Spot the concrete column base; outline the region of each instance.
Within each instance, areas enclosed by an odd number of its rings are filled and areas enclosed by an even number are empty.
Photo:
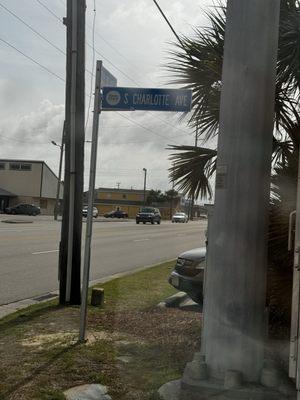
[[[218,400],[296,400],[297,396],[295,386],[277,369],[272,365],[266,364],[262,370],[261,377],[261,384],[254,384],[243,382],[242,375],[239,371],[229,370],[225,373],[224,381],[216,380],[209,377],[207,371],[207,367],[204,360],[205,358],[200,353],[196,353],[192,362],[187,364],[181,380],[173,381],[162,386],[159,390],[159,394],[163,400],[211,400],[212,398]]]

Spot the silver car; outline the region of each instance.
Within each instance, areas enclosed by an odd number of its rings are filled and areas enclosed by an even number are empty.
[[[188,218],[187,214],[186,214],[182,212],[179,212],[175,213],[172,217],[172,223],[186,223],[188,222]]]
[[[88,210],[88,206],[84,206],[82,210],[82,213],[83,217],[87,217]],[[93,207],[93,217],[96,218],[98,217],[98,209],[95,207]]]
[[[169,278],[169,283],[177,289],[186,293],[197,303],[202,304],[203,300],[203,291],[204,271],[206,260],[206,247],[198,248],[180,254],[178,258],[174,269],[171,274]]]

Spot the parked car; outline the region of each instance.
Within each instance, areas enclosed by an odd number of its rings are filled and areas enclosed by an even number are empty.
[[[159,224],[161,223],[161,215],[159,209],[152,207],[142,207],[140,211],[136,216],[136,222],[138,225],[141,221],[144,224],[146,224],[146,222],[150,222],[152,224],[156,223]]]
[[[182,212],[179,212],[175,213],[172,217],[172,223],[186,223],[188,222],[188,218],[187,214],[186,214]]]
[[[22,215],[30,215],[35,216],[40,214],[41,213],[40,209],[41,208],[34,205],[22,203],[12,207],[8,207],[5,209],[5,213],[10,214],[17,215],[15,214]]]
[[[84,206],[82,210],[82,213],[83,217],[87,217],[88,210],[88,206]],[[93,217],[96,218],[98,217],[98,209],[95,207],[93,207]]]
[[[121,210],[116,210],[105,214],[104,215],[105,218],[128,218],[128,213],[125,212]]]
[[[201,248],[197,248],[183,253],[178,256],[175,267],[171,274],[169,278],[169,283],[177,289],[186,293],[197,303],[202,304],[203,300],[203,291],[204,271],[206,260],[206,248],[205,247]]]

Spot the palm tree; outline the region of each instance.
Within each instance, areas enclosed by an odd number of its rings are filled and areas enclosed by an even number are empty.
[[[276,86],[273,144],[273,171],[270,204],[268,299],[272,314],[272,322],[282,322],[282,315],[288,316],[285,322],[288,327],[291,294],[293,256],[287,249],[288,227],[288,217],[290,212],[295,209],[300,135],[300,118],[299,107],[300,85],[300,0],[281,0],[281,9]],[[172,82],[193,90],[193,106],[191,116],[187,123],[198,132],[204,143],[217,136],[219,131],[219,119],[223,55],[226,20],[226,8],[220,3],[206,14],[211,25],[207,28],[195,29],[193,38],[183,37],[172,52],[168,68],[174,77]],[[173,152],[170,157],[172,164],[170,171],[170,180],[175,182],[178,190],[196,198],[212,198],[212,192],[210,181],[216,170],[217,150],[203,147],[185,146],[168,146]]]
[[[200,29],[196,29],[194,38],[182,37],[180,43],[175,44],[175,49],[171,53],[170,63],[168,69],[174,76],[172,82],[193,90],[193,104],[191,117],[188,122],[191,127],[198,130],[200,137],[206,142],[218,135],[223,55],[226,20],[226,8],[220,4],[207,14],[211,27]],[[298,115],[298,106],[300,82],[300,9],[299,0],[282,0],[278,56],[275,107],[273,151],[273,162],[277,163],[285,160],[288,153],[293,152],[296,156],[300,141],[300,119]],[[173,165],[170,169],[170,179],[176,181],[178,189],[191,196],[211,197],[212,191],[209,181],[215,170],[216,162],[216,151],[210,151],[203,147],[177,146],[169,146],[169,150],[175,150],[171,157]]]

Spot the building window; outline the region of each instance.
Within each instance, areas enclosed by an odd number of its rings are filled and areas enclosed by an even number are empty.
[[[10,166],[10,170],[20,170],[20,163],[10,163],[9,166]]]
[[[13,162],[9,164],[10,168],[10,170],[16,170],[31,171],[32,168],[32,164],[24,163],[19,163]]]
[[[0,163],[0,170],[5,170],[5,163]]]
[[[27,171],[31,171],[32,167],[32,164],[23,164],[22,162],[21,166],[21,170]]]

